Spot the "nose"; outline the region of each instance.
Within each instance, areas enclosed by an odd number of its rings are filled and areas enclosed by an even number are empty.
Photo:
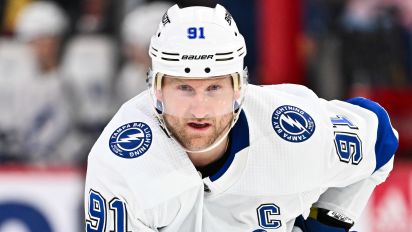
[[[199,94],[199,93],[195,95],[192,100],[190,110],[191,116],[195,118],[206,118],[210,116],[211,112],[211,107],[209,106],[210,102],[210,99],[204,94]]]

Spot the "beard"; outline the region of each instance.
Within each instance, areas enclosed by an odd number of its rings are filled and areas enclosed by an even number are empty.
[[[174,138],[186,149],[192,151],[199,151],[207,148],[216,142],[220,137],[224,135],[226,131],[230,129],[231,123],[233,119],[233,113],[229,113],[218,117],[210,118],[204,118],[200,119],[196,118],[181,118],[174,116],[165,114],[164,117],[165,123],[168,129]],[[197,131],[191,128],[188,124],[189,122],[202,123],[207,123],[210,125],[206,131]]]

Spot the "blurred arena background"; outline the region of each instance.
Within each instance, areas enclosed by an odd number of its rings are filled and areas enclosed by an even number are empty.
[[[147,52],[150,37],[155,31],[160,18],[167,8],[176,2],[181,6],[222,4],[231,12],[247,41],[248,51],[246,62],[250,72],[250,82],[257,84],[274,84],[288,82],[303,84],[313,89],[321,98],[342,100],[355,96],[365,96],[378,102],[387,109],[400,136],[400,146],[394,169],[387,182],[377,188],[356,228],[362,232],[412,232],[412,224],[412,0],[276,0],[239,1],[218,0],[191,0],[168,2],[137,0],[62,0],[48,1],[22,0],[0,0],[0,232],[70,232],[83,231],[83,182],[88,152],[104,126],[123,102],[145,89],[146,72],[149,62]]]

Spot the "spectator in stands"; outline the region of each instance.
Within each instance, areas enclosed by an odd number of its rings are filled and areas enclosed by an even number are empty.
[[[2,163],[20,160],[22,157],[19,155],[22,153],[21,144],[22,139],[21,130],[17,130],[21,127],[21,115],[25,113],[26,106],[30,103],[28,95],[24,93],[28,91],[27,87],[33,77],[35,70],[35,63],[29,48],[26,44],[18,43],[17,41],[4,38],[0,40],[0,105],[1,109],[0,118],[0,162]],[[20,112],[19,109],[24,108]]]
[[[16,98],[15,104],[20,104],[17,108],[18,112],[3,112],[13,115],[13,119],[17,121],[15,130],[18,131],[19,150],[21,161],[35,163],[58,163],[70,160],[68,151],[62,148],[68,131],[70,127],[70,119],[67,113],[67,108],[61,82],[59,71],[59,54],[62,40],[67,24],[67,18],[63,12],[58,6],[51,2],[42,1],[38,1],[28,4],[22,11],[17,20],[16,31],[16,35],[18,39],[29,46],[30,50],[34,55],[36,68],[29,79],[19,85],[24,87],[24,91],[19,90],[19,88],[12,89],[13,97]]]
[[[115,90],[117,106],[146,89],[146,74],[149,67],[150,59],[147,53],[151,35],[155,34],[158,24],[158,20],[172,4],[165,2],[154,2],[140,6],[128,14],[125,18],[122,27],[123,50],[126,57],[126,61],[120,72],[118,79],[115,83]]]
[[[51,74],[57,71],[58,65],[58,55],[62,38],[68,25],[67,19],[63,11],[54,3],[46,1],[39,1],[27,5],[22,11],[17,19],[16,34],[21,41],[29,43],[35,53],[39,66],[40,72],[44,74]]]
[[[405,51],[405,44],[402,37],[403,31],[400,21],[400,17],[399,10],[391,5],[387,5],[382,1],[369,0],[361,1],[352,0],[347,2],[346,8],[342,20],[342,68],[348,89],[354,93],[349,95],[362,95],[368,97],[368,92],[371,88],[387,86],[402,86],[406,84]]]
[[[315,55],[309,58],[309,77],[312,84],[320,95],[328,99],[339,98],[345,98],[359,95],[368,97],[373,88],[386,86],[395,87],[405,86],[408,81],[407,63],[411,61],[405,37],[405,28],[402,24],[408,21],[404,12],[408,1],[390,0],[365,0],[361,1],[353,0],[341,1],[309,0],[306,5],[310,7],[307,14],[310,20],[305,20],[306,26],[309,30],[309,36],[315,39]]]
[[[76,146],[82,148],[80,157],[85,159],[94,141],[101,132],[104,126],[114,113],[113,94],[113,78],[115,75],[115,67],[117,59],[114,41],[109,37],[103,35],[93,34],[80,34],[75,36],[68,41],[67,47],[62,61],[63,78],[70,106],[70,115],[74,123],[73,128],[76,132],[77,136],[77,141]]]

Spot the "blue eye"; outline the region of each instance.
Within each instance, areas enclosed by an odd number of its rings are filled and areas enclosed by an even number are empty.
[[[177,88],[182,91],[186,92],[190,92],[194,90],[193,89],[191,86],[187,85],[179,85]]]
[[[207,89],[207,91],[216,91],[221,89],[222,87],[219,85],[210,85]]]

